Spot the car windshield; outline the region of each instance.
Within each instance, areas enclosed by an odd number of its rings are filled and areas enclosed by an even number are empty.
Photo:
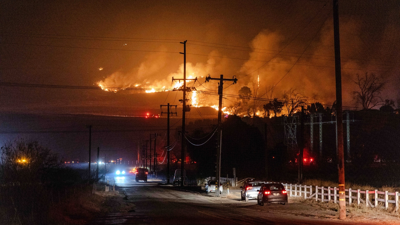
[[[148,170],[143,168],[139,168],[138,171],[138,172],[143,173],[148,171]]]
[[[279,191],[284,190],[284,187],[280,184],[271,184],[273,185],[269,185],[269,190],[274,191]]]
[[[266,182],[260,181],[256,181],[254,182],[250,182],[246,185],[249,187],[261,186],[261,185],[265,183]]]

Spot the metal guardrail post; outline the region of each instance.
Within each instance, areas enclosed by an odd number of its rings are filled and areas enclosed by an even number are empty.
[[[375,208],[377,208],[378,204],[378,190],[375,190],[375,203],[374,201],[375,205]]]
[[[357,189],[357,205],[360,205],[360,189]]]
[[[369,203],[368,205],[369,201],[369,190],[366,190],[365,194],[366,198],[366,207],[369,207]]]
[[[316,199],[314,200],[318,201],[318,186],[316,186],[316,190],[315,195],[316,193]]]

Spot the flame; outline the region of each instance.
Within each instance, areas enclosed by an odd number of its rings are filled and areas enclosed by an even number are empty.
[[[223,114],[232,115],[232,113],[225,108],[227,107],[223,107],[221,111],[222,111]],[[218,111],[219,111],[219,107],[217,105],[214,105],[210,107],[213,108]]]
[[[199,107],[198,102],[197,95],[197,91],[193,91],[192,94],[191,100],[192,102],[192,106],[195,107]]]
[[[144,92],[149,93],[155,93],[156,91],[153,87],[151,90],[147,90]]]

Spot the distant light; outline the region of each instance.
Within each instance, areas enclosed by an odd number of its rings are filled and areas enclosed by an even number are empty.
[[[98,68],[99,71],[102,71],[103,69],[103,67]]]

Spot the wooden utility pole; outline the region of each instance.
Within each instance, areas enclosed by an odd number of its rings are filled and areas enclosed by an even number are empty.
[[[146,140],[145,156],[145,167],[147,170],[147,163],[148,159],[147,154],[148,144],[149,140]]]
[[[164,112],[162,111],[162,107],[165,106],[167,106],[167,144],[166,148],[167,154],[167,184],[171,183],[170,182],[170,149],[171,151],[170,144],[170,115],[177,115],[176,108],[177,110],[177,105],[170,105],[169,103],[166,105],[160,105],[161,111],[161,116],[162,116]],[[170,107],[175,107],[175,112],[170,112]]]
[[[336,111],[337,143],[338,160],[339,190],[339,219],[343,220],[346,219],[346,213],[345,190],[345,179],[344,156],[343,135],[342,100],[341,74],[340,40],[339,25],[338,0],[333,0],[333,6],[334,38],[335,60],[336,93]]]
[[[184,45],[184,52],[179,53],[184,55],[184,69],[183,73],[184,77],[183,79],[176,79],[172,76],[172,81],[179,80],[177,81],[183,80],[183,88],[178,89],[183,91],[183,97],[182,101],[183,105],[182,114],[182,119],[181,148],[181,182],[180,186],[183,187],[184,183],[184,173],[185,153],[185,132],[186,134],[185,127],[185,115],[186,111],[190,111],[190,109],[186,104],[187,99],[186,98],[186,91],[191,91],[192,89],[186,87],[186,81],[188,80],[192,80],[196,81],[197,79],[198,78],[192,79],[186,79],[186,46],[187,40],[183,41],[185,42],[179,42]]]
[[[222,107],[223,87],[223,81],[233,81],[234,85],[237,81],[238,80],[234,77],[233,79],[224,79],[222,74],[221,76],[220,74],[220,78],[211,78],[210,76],[206,77],[206,78],[205,82],[209,82],[211,80],[219,80],[219,85],[218,89],[219,99],[218,119],[219,139],[217,142],[219,146],[217,146],[217,158],[216,162],[217,166],[216,175],[217,183],[216,196],[219,197],[220,195],[219,188],[220,184],[221,164],[222,141],[222,131],[221,127],[222,113]]]
[[[299,147],[298,166],[298,184],[302,184],[303,174],[303,159],[304,141],[304,106],[302,106],[301,109],[301,116],[300,120],[301,120],[300,128]]]
[[[150,172],[149,175],[151,173],[152,165],[152,157],[151,150],[152,152],[151,145],[152,141],[151,134],[150,134],[149,149],[149,157],[150,161],[149,164],[150,162],[149,168],[150,166],[149,170],[150,168]]]
[[[89,130],[89,156],[88,165],[89,163],[88,168],[88,175],[89,175],[88,179],[90,182],[91,174],[91,131],[92,125],[90,125],[88,126]]]
[[[99,156],[99,151],[100,151],[98,146],[97,153],[97,162],[96,166],[97,164],[96,173],[96,178],[98,181],[99,177],[98,178],[99,171],[99,162],[100,164],[99,159],[100,159]]]

